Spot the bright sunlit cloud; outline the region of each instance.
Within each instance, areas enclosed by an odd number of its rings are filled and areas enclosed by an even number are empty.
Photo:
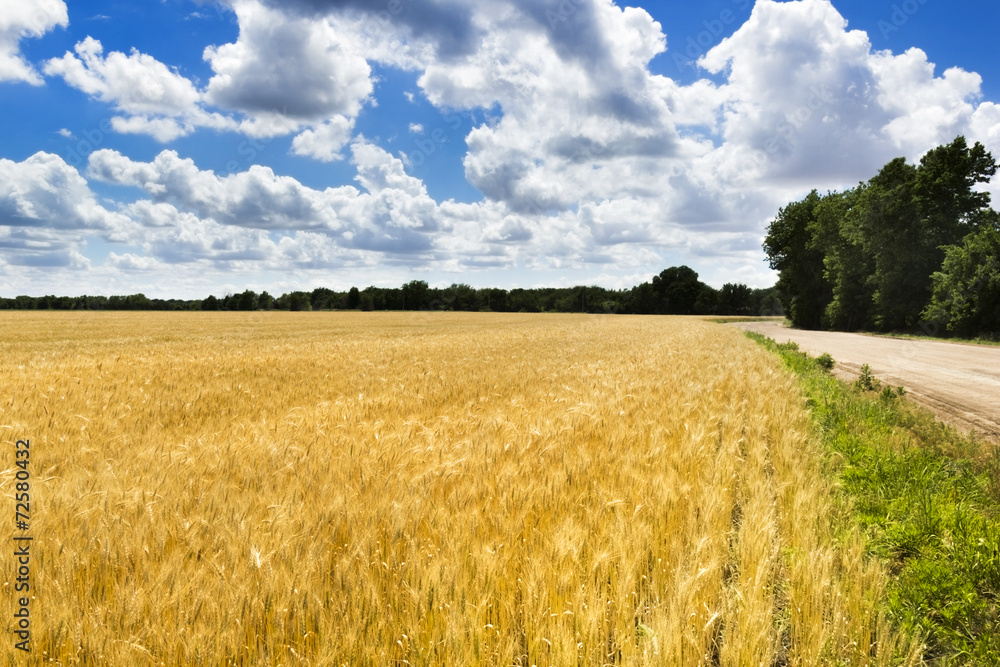
[[[688,264],[708,283],[742,282],[763,288],[774,281],[759,245],[777,208],[811,190],[851,187],[897,155],[913,159],[962,133],[1000,155],[1000,109],[987,93],[1000,84],[988,53],[973,64],[930,3],[896,15],[892,5],[822,0],[732,0],[699,9],[651,2],[629,7],[605,0],[475,2],[471,0],[244,0],[164,3],[143,15],[106,2],[82,11],[56,0],[28,0],[0,5],[0,91],[16,135],[0,149],[0,295],[146,292],[149,296],[193,298],[250,288],[271,290],[399,284],[414,279],[507,287],[585,283],[627,288],[671,265]]]

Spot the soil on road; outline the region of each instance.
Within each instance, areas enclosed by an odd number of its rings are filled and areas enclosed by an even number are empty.
[[[967,431],[974,431],[994,441],[1000,441],[1000,347],[919,340],[876,337],[870,335],[790,329],[779,322],[735,322],[739,328],[758,332],[780,343],[793,341],[812,356],[828,353],[837,361],[834,372],[841,379],[852,380],[858,376],[862,365],[868,363],[873,374],[885,384],[904,387],[912,399],[928,408],[941,419]]]

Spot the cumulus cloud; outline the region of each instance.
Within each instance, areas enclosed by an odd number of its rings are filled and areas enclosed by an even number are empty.
[[[372,92],[371,71],[367,61],[351,46],[352,36],[337,30],[330,22],[288,18],[255,2],[245,1],[234,4],[240,27],[239,39],[234,43],[206,48],[204,57],[215,73],[205,91],[206,100],[214,105],[251,114],[270,113],[310,122],[319,122],[336,115],[354,117]]]
[[[684,85],[651,71],[652,59],[669,52],[666,27],[640,8],[621,7],[609,0],[232,0],[240,35],[234,42],[203,51],[214,74],[201,90],[179,72],[138,52],[105,54],[95,39],[47,65],[45,71],[116,107],[122,114],[112,122],[118,132],[144,132],[165,140],[205,127],[233,129],[255,137],[291,136],[291,153],[327,162],[347,159],[356,172],[354,183],[317,190],[266,166],[222,176],[173,151],[163,151],[147,163],[104,149],[91,154],[87,178],[137,189],[141,198],[112,212],[101,208],[80,175],[39,157],[39,165],[19,164],[16,184],[0,192],[0,214],[21,239],[42,228],[25,221],[60,215],[78,229],[114,230],[97,232],[128,246],[109,260],[109,270],[161,272],[163,266],[184,263],[221,272],[223,268],[418,267],[439,272],[516,268],[541,271],[606,273],[608,264],[638,279],[667,263],[699,263],[705,279],[730,282],[734,276],[762,286],[773,279],[761,262],[760,237],[777,208],[812,188],[848,188],[899,154],[912,159],[961,132],[1000,153],[1000,106],[980,100],[981,78],[955,67],[941,72],[916,48],[898,54],[874,50],[865,32],[852,30],[828,0],[758,1],[749,20],[697,62],[712,77]],[[401,153],[394,155],[355,130],[365,109],[376,104],[373,63],[414,72],[423,97],[442,112],[453,133],[467,124],[449,122],[464,113],[472,129],[465,132],[465,178],[485,195],[480,203],[436,202]],[[89,200],[90,217],[66,211],[54,193],[61,173],[70,198]],[[414,122],[408,126],[413,134],[440,129]]]
[[[893,117],[885,126],[885,133],[891,141],[909,155],[926,150],[927,146],[948,143],[957,135],[968,131],[970,120],[976,111],[982,80],[978,74],[967,72],[959,68],[948,68],[941,77],[935,77],[935,65],[929,62],[924,51],[913,48],[898,56],[883,52],[875,55],[872,60],[872,70],[878,83],[878,103]]]
[[[969,131],[980,84],[978,75],[951,68],[938,78],[922,50],[911,49],[901,54],[873,50],[866,32],[847,29],[847,23],[828,0],[803,0],[799,2],[757,1],[749,21],[698,61],[709,72],[726,75],[721,125],[723,142],[720,155],[725,162],[742,164],[744,174],[791,184],[842,185],[869,175],[891,158],[901,154],[913,159],[932,147]]]
[[[342,159],[341,149],[350,141],[354,126],[354,120],[341,116],[336,116],[312,129],[305,130],[294,138],[292,144],[292,150],[294,154],[311,157],[324,162],[330,162]]]
[[[24,82],[34,85],[42,85],[42,80],[33,66],[27,62],[20,52],[20,41],[27,37],[40,37],[55,27],[67,27],[69,23],[67,9],[64,0],[20,0],[16,2],[4,2],[0,7],[0,82]]]
[[[109,240],[118,239],[131,223],[127,217],[104,208],[97,200],[83,177],[59,157],[51,154],[38,153],[21,162],[0,158],[0,246],[8,263],[26,266],[54,266],[84,269],[89,264],[81,251],[88,235],[95,234]]]
[[[150,196],[151,204],[131,209],[129,213],[147,227],[163,227],[155,222],[175,210],[189,215],[184,220],[193,223],[209,220],[215,224],[254,230],[287,233],[310,231],[325,235],[344,248],[406,254],[430,251],[433,244],[429,233],[441,230],[437,203],[429,197],[422,182],[406,174],[400,160],[362,138],[351,145],[352,161],[358,172],[357,180],[365,191],[349,186],[319,190],[307,187],[290,177],[276,175],[270,168],[256,165],[243,172],[222,176],[198,169],[193,160],[182,158],[174,151],[163,151],[151,162],[136,162],[115,151],[104,149],[91,154],[88,171],[89,177],[108,183],[139,188]]]
[[[122,213],[132,218],[139,226],[127,241],[128,245],[141,248],[141,252],[110,253],[106,265],[125,272],[163,272],[176,265],[202,266],[221,271],[232,270],[256,271],[340,268],[365,262],[365,253],[342,248],[335,239],[323,233],[292,231],[277,235],[262,230],[220,223],[210,218],[206,219],[166,203],[143,200],[124,207]]]
[[[662,224],[643,202],[609,203],[579,212],[545,216],[517,213],[501,202],[487,201],[471,204],[433,201],[421,180],[407,173],[403,161],[362,137],[350,144],[350,162],[355,168],[357,185],[316,190],[259,165],[225,177],[197,167],[193,161],[166,150],[149,162],[137,162],[113,150],[99,150],[91,155],[87,175],[97,181],[140,189],[148,197],[121,207],[118,213],[131,223],[115,241],[141,249],[149,256],[166,263],[210,262],[217,267],[225,263],[270,268],[282,263],[314,269],[359,264],[435,267],[447,271],[511,267],[522,261],[530,265],[577,267],[615,262],[628,267],[653,253],[642,245],[663,243]],[[612,219],[614,215],[635,215],[627,225]],[[676,236],[669,241],[682,247],[687,241]]]
[[[365,189],[374,194],[385,191],[398,190],[415,197],[426,197],[426,188],[420,180],[405,173],[404,165],[398,158],[394,158],[378,146],[362,140],[355,143],[352,147],[352,162],[357,168],[357,180]]]
[[[199,127],[209,127],[219,129],[232,129],[235,123],[221,115],[206,112],[199,104],[201,95],[189,80],[155,59],[134,49],[128,55],[116,51],[104,56],[102,43],[90,36],[76,45],[73,53],[66,52],[63,57],[46,61],[43,71],[48,75],[61,77],[71,86],[97,99],[110,104],[127,115],[113,118],[111,123],[117,132],[149,134],[163,143],[190,134]]]
[[[101,148],[89,157],[88,176],[104,182],[141,188],[157,202],[173,204],[193,213],[200,219],[212,219],[221,223],[259,229],[294,229],[324,226],[335,227],[335,217],[330,216],[318,192],[304,187],[291,177],[278,176],[268,167],[253,165],[247,171],[220,177],[213,172],[200,170],[191,159],[182,158],[174,151],[162,151],[151,163],[137,162],[115,151]]]
[[[330,14],[363,16],[363,31],[369,34],[381,32],[398,31],[410,40],[421,41],[432,45],[437,58],[450,59],[470,53],[484,32],[483,27],[476,22],[474,15],[475,4],[466,0],[265,0],[266,4],[277,9],[288,10],[312,19]]]
[[[43,227],[49,229],[84,229],[107,230],[113,228],[118,221],[115,216],[98,203],[87,182],[75,169],[68,165],[58,156],[46,153],[38,153],[19,163],[6,159],[0,159],[0,225],[11,227]]]
[[[565,209],[583,200],[613,195],[618,181],[635,174],[636,167],[621,163],[637,159],[645,169],[651,161],[681,156],[692,151],[678,135],[664,88],[669,80],[649,74],[648,62],[666,48],[661,26],[642,9],[617,7],[609,0],[578,0],[564,7],[533,0],[483,4],[463,0],[377,3],[355,0],[325,2],[305,0],[289,3],[235,2],[242,32],[238,43],[205,52],[218,76],[208,88],[218,85],[217,103],[223,102],[222,88],[235,90],[248,107],[266,108],[276,101],[265,96],[279,94],[289,113],[312,114],[342,113],[350,119],[356,108],[343,108],[346,99],[359,104],[371,93],[368,70],[360,66],[363,59],[419,71],[419,84],[428,100],[442,109],[502,109],[498,122],[480,125],[467,138],[466,174],[471,183],[487,195],[521,211]],[[292,150],[322,159],[336,159],[345,136],[333,122],[302,132]],[[285,71],[292,59],[296,71],[272,77],[225,76],[229,72],[240,73],[254,63],[265,63],[264,71]],[[271,78],[289,80],[288,91],[270,88],[258,95],[254,87]],[[341,80],[343,96],[335,105],[323,86],[330,80]],[[293,59],[278,52],[277,45],[295,43]],[[635,190],[655,191],[659,186],[646,177]],[[329,78],[310,76],[315,62]],[[599,180],[593,177],[594,168],[604,169]],[[233,64],[224,64],[223,55],[233,55]]]
[[[237,261],[247,261],[254,262],[266,260],[273,255],[275,245],[265,231],[220,224],[212,219],[205,220],[166,203],[137,202],[126,209],[138,222],[148,225],[136,239],[147,253],[158,260],[171,264],[208,260],[216,264]]]
[[[325,161],[340,159],[339,151],[349,140],[355,119],[372,93],[371,69],[359,50],[359,37],[347,29],[340,29],[331,22],[294,19],[249,0],[234,4],[241,31],[237,42],[207,47],[202,55],[215,72],[203,90],[175,69],[135,49],[128,54],[116,51],[106,54],[101,42],[89,36],[75,46],[74,51],[44,62],[44,74],[64,79],[67,84],[113,107],[122,114],[111,120],[116,132],[148,135],[165,144],[203,128],[242,132],[255,138],[272,137],[298,132],[292,152]]]
[[[168,113],[182,114],[198,102],[199,94],[191,82],[153,58],[134,49],[129,55],[115,51],[102,58],[103,46],[98,40],[89,37],[76,45],[73,54],[67,52],[62,58],[47,61],[44,72],[51,76],[61,76],[70,85],[103,101],[114,103],[120,109],[131,114]]]
[[[661,26],[640,8],[621,9],[610,2],[588,0],[572,4],[572,10],[551,18],[552,6],[524,1],[513,4],[513,11],[498,12],[492,18],[495,28],[483,39],[477,51],[460,61],[438,61],[428,66],[418,81],[429,101],[444,108],[502,108],[500,121],[477,125],[466,138],[469,151],[465,159],[466,176],[480,191],[522,212],[571,209],[584,201],[637,194],[660,187],[645,173],[638,182],[629,178],[651,167],[653,173],[693,150],[679,134],[664,88],[666,79],[649,73],[648,62],[666,48]]]
[[[371,69],[362,51],[366,49],[393,53],[391,47],[373,45],[373,41],[356,32],[362,21],[357,18],[340,21],[297,18],[268,8],[254,0],[242,0],[233,4],[240,30],[237,42],[206,47],[202,55],[214,72],[203,90],[177,70],[135,49],[128,54],[115,51],[105,55],[101,42],[89,36],[75,46],[74,51],[46,61],[43,70],[46,75],[64,79],[69,85],[113,107],[122,114],[111,119],[112,128],[119,133],[146,134],[165,144],[203,128],[241,132],[255,138],[268,138],[296,133],[292,152],[325,161],[340,159],[340,149],[349,141],[356,117],[372,94]]]

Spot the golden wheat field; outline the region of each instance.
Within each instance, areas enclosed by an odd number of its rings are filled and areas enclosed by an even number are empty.
[[[724,665],[899,665],[911,651],[874,610],[886,574],[865,559],[861,541],[833,528],[837,511],[795,382],[770,355],[729,327],[687,318],[610,316],[419,313],[40,313],[3,313],[0,332],[0,434],[5,536],[15,537],[15,441],[31,439],[31,655],[15,649],[15,542],[0,550],[2,650],[8,664],[119,665]]]

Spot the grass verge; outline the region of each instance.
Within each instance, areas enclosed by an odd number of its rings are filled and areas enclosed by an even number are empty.
[[[819,436],[828,455],[828,469],[850,509],[847,516],[866,533],[870,554],[882,560],[893,575],[884,600],[890,618],[907,631],[923,637],[926,645],[925,660],[930,665],[1000,665],[1000,460],[993,446],[962,435],[893,392],[874,392],[843,383],[830,375],[821,362],[799,351],[795,343],[780,344],[751,331],[745,335],[778,354],[786,366],[798,376]]]

